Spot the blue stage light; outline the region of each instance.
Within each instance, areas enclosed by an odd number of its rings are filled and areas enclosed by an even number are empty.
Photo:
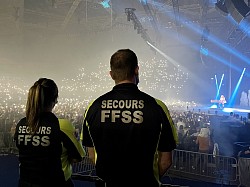
[[[147,0],[139,0],[140,2],[141,3],[145,5],[147,4]]]
[[[105,8],[110,8],[109,1],[111,0],[105,0],[99,3]]]
[[[244,55],[240,52],[233,48],[229,46],[225,43],[210,33],[209,41],[215,44],[221,48],[228,52],[232,55],[240,59],[248,64],[250,64],[250,59]],[[202,28],[198,25],[194,23],[193,23],[189,20],[185,19],[179,15],[179,19],[177,20],[175,20],[175,16],[174,12],[169,11],[165,11],[165,13],[169,18],[173,19],[173,23],[174,22],[178,21],[181,25],[186,27],[197,33],[202,35],[204,30],[204,28]],[[154,3],[154,6],[157,6],[160,10],[164,11],[164,6],[166,6],[162,3]],[[230,19],[232,20],[234,19],[230,16],[228,16],[229,21]],[[219,56],[218,58],[220,58]]]
[[[223,79],[224,79],[224,74],[222,74],[222,75],[218,89],[217,88],[216,101],[219,97],[220,91]]]
[[[238,93],[239,87],[241,82],[246,69],[247,68],[244,68],[240,77],[235,88],[231,97],[228,105],[229,107],[233,107],[235,102],[236,96]]]
[[[201,54],[206,55],[204,56],[208,56],[209,52],[209,50],[208,49],[203,47],[202,45],[200,49]]]

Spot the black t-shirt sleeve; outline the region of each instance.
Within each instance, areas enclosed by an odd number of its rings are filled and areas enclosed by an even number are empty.
[[[159,141],[158,147],[158,151],[164,152],[168,152],[171,151],[176,148],[176,143],[173,134],[171,126],[169,121],[163,110],[161,111],[162,117],[162,128]]]
[[[90,135],[88,124],[87,120],[87,116],[84,120],[83,126],[82,129],[83,136],[82,137],[82,145],[88,147],[94,147],[94,145],[92,141],[92,139]]]

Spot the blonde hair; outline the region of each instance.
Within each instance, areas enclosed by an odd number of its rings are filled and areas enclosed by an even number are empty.
[[[200,132],[198,136],[203,137],[210,137],[210,130],[207,128],[201,128]]]

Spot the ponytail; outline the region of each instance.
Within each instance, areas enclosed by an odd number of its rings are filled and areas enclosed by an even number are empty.
[[[29,90],[28,97],[26,105],[26,114],[27,124],[29,128],[31,133],[34,134],[37,130],[38,129],[40,124],[39,123],[40,114],[43,112],[47,111],[53,104],[57,99],[58,95],[58,90],[57,86],[53,80],[44,78],[42,78],[37,81],[34,84]]]

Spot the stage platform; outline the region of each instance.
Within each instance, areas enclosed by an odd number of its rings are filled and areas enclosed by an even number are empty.
[[[229,107],[225,106],[224,108],[218,108],[217,105],[209,104],[205,105],[202,105],[192,108],[193,112],[201,112],[210,114],[214,114],[226,116],[230,116],[231,111],[234,115],[238,115],[246,118],[250,117],[250,107],[245,107],[239,106]]]

